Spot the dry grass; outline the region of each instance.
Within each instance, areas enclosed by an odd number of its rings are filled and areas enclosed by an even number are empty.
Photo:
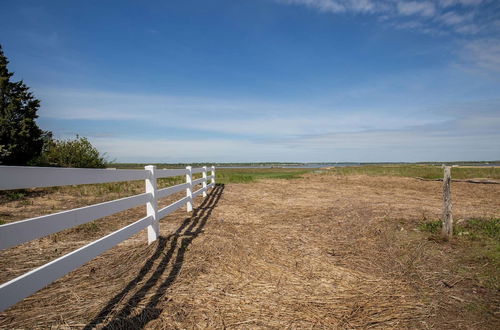
[[[162,239],[147,247],[145,232],[140,233],[1,314],[0,326],[4,328],[141,328],[338,328],[499,328],[499,312],[499,291],[478,284],[476,274],[481,273],[481,263],[462,264],[466,244],[458,239],[448,243],[433,239],[416,229],[422,221],[439,218],[441,210],[441,183],[396,177],[350,176],[323,174],[307,174],[302,180],[264,180],[249,184],[231,184],[217,187],[188,219],[181,209],[161,221]],[[97,222],[97,228],[42,239],[1,252],[3,281],[51,259],[64,251],[71,250],[139,218],[144,210],[139,208]],[[500,217],[500,186],[453,183],[454,219]],[[30,215],[36,212],[39,196],[31,197]],[[11,201],[4,204],[0,212],[11,212]],[[69,195],[62,199],[79,199]],[[23,215],[23,206],[16,210]]]

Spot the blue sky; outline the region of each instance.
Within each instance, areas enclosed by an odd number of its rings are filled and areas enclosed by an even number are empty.
[[[41,127],[53,131],[58,138],[71,138],[77,134],[86,136],[112,160],[136,162],[361,161],[500,160],[500,2],[493,0],[437,0],[429,1],[383,0],[308,0],[112,1],[21,1],[2,2],[4,14],[0,24],[0,41],[16,79],[23,79],[42,102],[38,123]]]

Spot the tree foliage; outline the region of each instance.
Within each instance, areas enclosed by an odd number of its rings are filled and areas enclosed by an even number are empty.
[[[36,124],[37,112],[41,102],[35,98],[23,81],[13,82],[11,80],[13,73],[9,72],[7,66],[9,62],[5,56],[0,45],[0,163],[6,165],[25,165],[40,155],[44,142],[44,138],[48,133],[41,130]]]
[[[51,139],[45,144],[43,153],[42,154],[38,161],[39,165],[46,166],[68,167],[89,168],[104,168],[106,165],[105,157],[93,146],[87,138],[78,136],[73,140],[63,140]]]

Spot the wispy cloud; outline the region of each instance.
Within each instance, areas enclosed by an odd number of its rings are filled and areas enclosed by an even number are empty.
[[[438,34],[447,32],[451,32],[459,34],[474,34],[478,33],[483,29],[488,29],[488,22],[482,22],[480,17],[476,19],[474,13],[481,12],[482,6],[485,2],[481,0],[434,0],[420,1],[398,0],[274,0],[286,4],[301,5],[321,11],[335,14],[348,13],[373,15],[377,17],[382,21],[387,21],[396,27],[410,29],[426,33]]]
[[[485,75],[492,76],[497,79],[500,72],[500,38],[481,38],[481,39],[462,41],[462,46],[459,52],[459,65],[469,70],[477,71]]]
[[[248,139],[236,140],[227,138],[221,139],[168,139],[164,138],[142,139],[131,139],[123,137],[106,138],[98,137],[91,139],[101,150],[106,150],[112,158],[117,158],[122,161],[130,161],[145,162],[149,161],[176,162],[192,162],[207,161],[211,162],[260,161],[357,161],[362,162],[393,161],[470,160],[485,159],[485,155],[491,159],[500,159],[500,144],[499,117],[476,120],[458,120],[440,124],[417,126],[410,129],[378,130],[367,130],[356,132],[342,132],[279,138],[263,140]]]
[[[292,104],[275,101],[257,101],[140,94],[111,93],[92,91],[44,90],[44,99],[50,100],[51,95],[57,95],[58,101],[57,106],[44,107],[41,112],[42,118],[62,121],[63,127],[67,127],[66,122],[78,121],[80,129],[99,122],[110,134],[104,136],[99,128],[88,136],[99,148],[120,161],[162,161],[166,162],[195,161],[391,161],[405,160],[410,161],[441,159],[442,150],[448,150],[446,154],[449,160],[463,158],[464,151],[473,158],[483,159],[485,154],[500,159],[500,100],[487,100],[443,105],[430,111],[406,111],[400,107],[397,111],[383,111],[371,109],[343,111],[340,107],[322,107],[303,104]],[[149,138],[143,137],[145,131],[150,131]]]
[[[337,106],[316,105],[305,103],[291,103],[283,101],[213,98],[207,98],[145,94],[108,93],[100,91],[78,91],[58,89],[42,89],[36,94],[44,99],[43,107],[40,113],[43,118],[65,120],[97,120],[142,122],[144,126],[154,122],[154,126],[173,127],[192,130],[209,131],[224,134],[233,134],[237,136],[256,136],[260,137],[279,136],[293,136],[313,133],[318,134],[334,130],[346,132],[370,129],[384,129],[399,128],[445,120],[447,117],[423,111],[416,113],[399,107],[397,114],[384,109]],[[371,93],[378,93],[377,89],[364,92],[360,97],[367,97]],[[359,92],[353,91],[353,97],[358,99]]]
[[[402,2],[397,2],[397,8],[399,13],[403,15],[420,15],[429,17],[434,16],[436,12],[436,8],[434,4],[430,2],[426,1],[410,1],[406,2],[400,1]]]

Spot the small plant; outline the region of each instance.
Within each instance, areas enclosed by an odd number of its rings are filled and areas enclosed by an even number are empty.
[[[434,234],[439,232],[441,228],[442,225],[440,220],[436,220],[438,221],[429,221],[419,224],[418,229],[422,231],[429,232]]]
[[[495,240],[500,241],[500,219],[471,219],[464,224],[464,226],[457,228],[460,233],[465,231],[475,233],[481,236],[486,236]]]
[[[25,194],[23,192],[15,191],[8,191],[5,196],[10,200],[12,201],[17,200],[19,200],[25,197]]]
[[[454,225],[454,235],[462,236],[466,236],[475,239],[479,239],[483,237],[487,237],[495,240],[500,241],[500,219],[470,219],[462,223]],[[429,232],[435,234],[439,233],[441,228],[442,224],[440,220],[433,221],[427,221],[422,223],[418,225],[418,229],[425,232]]]
[[[33,205],[33,202],[27,199],[22,199],[24,200],[20,200],[18,204],[20,206],[24,206]]]
[[[99,226],[97,223],[93,222],[89,222],[75,227],[75,230],[78,232],[90,233],[94,233],[99,231]]]

